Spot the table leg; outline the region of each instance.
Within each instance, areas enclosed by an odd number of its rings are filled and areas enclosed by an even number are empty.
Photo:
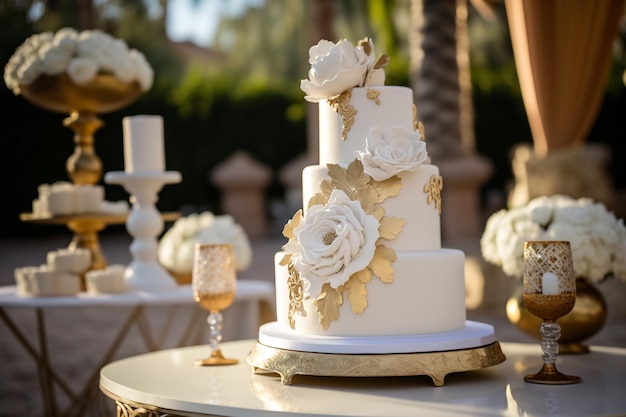
[[[43,312],[41,308],[37,308],[36,311],[37,333],[40,347],[39,350],[41,357],[42,366],[37,367],[40,383],[42,390],[44,405],[47,414],[53,416],[58,416],[58,409],[54,392],[54,383],[50,375],[51,369],[47,344],[47,340],[45,328],[45,320]]]
[[[40,349],[44,349],[45,353],[45,360],[43,351],[38,351],[30,342],[3,308],[0,307],[0,317],[22,346],[30,355],[36,363],[38,369],[44,404],[47,410],[47,415],[55,415],[57,412],[55,407],[50,408],[46,389],[51,386],[54,381],[72,401],[76,401],[76,396],[62,378],[50,367],[48,359],[47,346],[45,342],[40,344]],[[37,320],[38,336],[41,341],[42,335],[45,340],[45,326],[43,312],[37,308]]]
[[[144,309],[143,305],[138,305],[133,310],[125,322],[111,345],[88,379],[79,396],[79,400],[70,405],[63,415],[66,416],[82,416],[90,401],[99,392],[97,383],[101,368],[110,362],[124,340],[132,325],[139,322],[139,318],[142,316]]]

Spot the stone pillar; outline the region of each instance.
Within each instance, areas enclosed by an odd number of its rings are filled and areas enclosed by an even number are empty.
[[[492,163],[484,157],[474,154],[469,154],[453,158],[444,158],[436,163],[439,167],[443,179],[442,200],[442,241],[450,243],[460,242],[470,239],[480,238],[483,231],[483,226],[480,196],[480,190],[482,186],[492,175],[493,167]]]
[[[222,191],[221,207],[224,212],[233,216],[236,222],[240,224],[251,238],[265,236],[268,231],[268,218],[265,192],[272,179],[272,170],[267,166],[256,161],[247,153],[243,151],[238,151],[214,168],[210,175],[210,181]]]
[[[509,196],[508,207],[516,207],[524,205],[535,197],[559,194],[565,195],[575,198],[587,197],[603,203],[610,209],[613,205],[613,188],[607,169],[610,159],[610,152],[603,144],[590,144],[552,152],[544,157],[537,156],[530,144],[519,145],[513,149],[512,169],[515,179],[515,185]]]

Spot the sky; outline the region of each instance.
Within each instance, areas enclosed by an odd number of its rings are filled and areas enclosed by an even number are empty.
[[[166,24],[168,35],[173,41],[190,41],[202,46],[210,46],[213,42],[219,21],[222,16],[236,16],[241,14],[250,6],[258,6],[262,4],[264,0],[171,0],[167,2],[169,8],[168,13],[168,20]]]

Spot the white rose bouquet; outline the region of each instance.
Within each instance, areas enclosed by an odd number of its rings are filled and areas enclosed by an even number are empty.
[[[356,47],[346,40],[341,40],[336,44],[327,40],[321,40],[309,49],[309,62],[311,66],[308,74],[309,80],[301,80],[301,90],[306,93],[305,100],[312,102],[318,102],[325,99],[332,99],[354,87],[383,85],[385,80],[385,74],[382,67],[388,63],[389,59],[387,55],[383,55],[375,61],[374,43],[368,37],[358,42]]]
[[[6,84],[16,95],[20,94],[20,85],[30,85],[41,75],[59,75],[65,72],[75,84],[82,85],[87,83],[100,73],[112,74],[121,81],[127,83],[137,81],[145,92],[151,88],[153,80],[153,70],[143,54],[139,50],[129,48],[125,42],[99,30],[90,30],[79,32],[72,28],[63,28],[55,33],[47,32],[36,34],[26,39],[24,43],[18,47],[5,66],[4,79]]]
[[[167,232],[160,239],[158,247],[158,260],[166,268],[175,273],[182,274],[191,274],[192,270],[195,247],[196,243],[213,244],[230,243],[233,248],[236,271],[242,271],[248,268],[252,260],[252,249],[244,229],[234,221],[233,217],[229,215],[221,215],[217,216],[208,211],[198,214],[193,214],[179,218]]]
[[[585,198],[577,199],[560,195],[548,197],[537,197],[523,207],[501,210],[493,214],[488,220],[480,243],[482,254],[485,260],[500,266],[507,275],[521,277],[524,269],[523,250],[524,241],[539,240],[562,240],[570,242],[575,272],[578,277],[586,278],[593,282],[599,282],[609,277],[614,276],[626,281],[626,230],[623,219],[618,219],[601,204]]]

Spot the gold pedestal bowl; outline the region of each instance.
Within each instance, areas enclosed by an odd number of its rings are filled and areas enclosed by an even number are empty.
[[[111,74],[99,74],[90,81],[82,85],[76,85],[65,73],[57,76],[41,75],[31,84],[26,86],[20,85],[21,93],[27,100],[44,109],[70,115],[63,122],[64,126],[71,128],[74,132],[74,141],[76,145],[74,152],[67,160],[66,167],[68,175],[74,184],[95,184],[102,178],[102,164],[94,149],[94,134],[103,124],[101,119],[96,115],[121,109],[132,102],[143,92],[138,82],[124,83]]]

